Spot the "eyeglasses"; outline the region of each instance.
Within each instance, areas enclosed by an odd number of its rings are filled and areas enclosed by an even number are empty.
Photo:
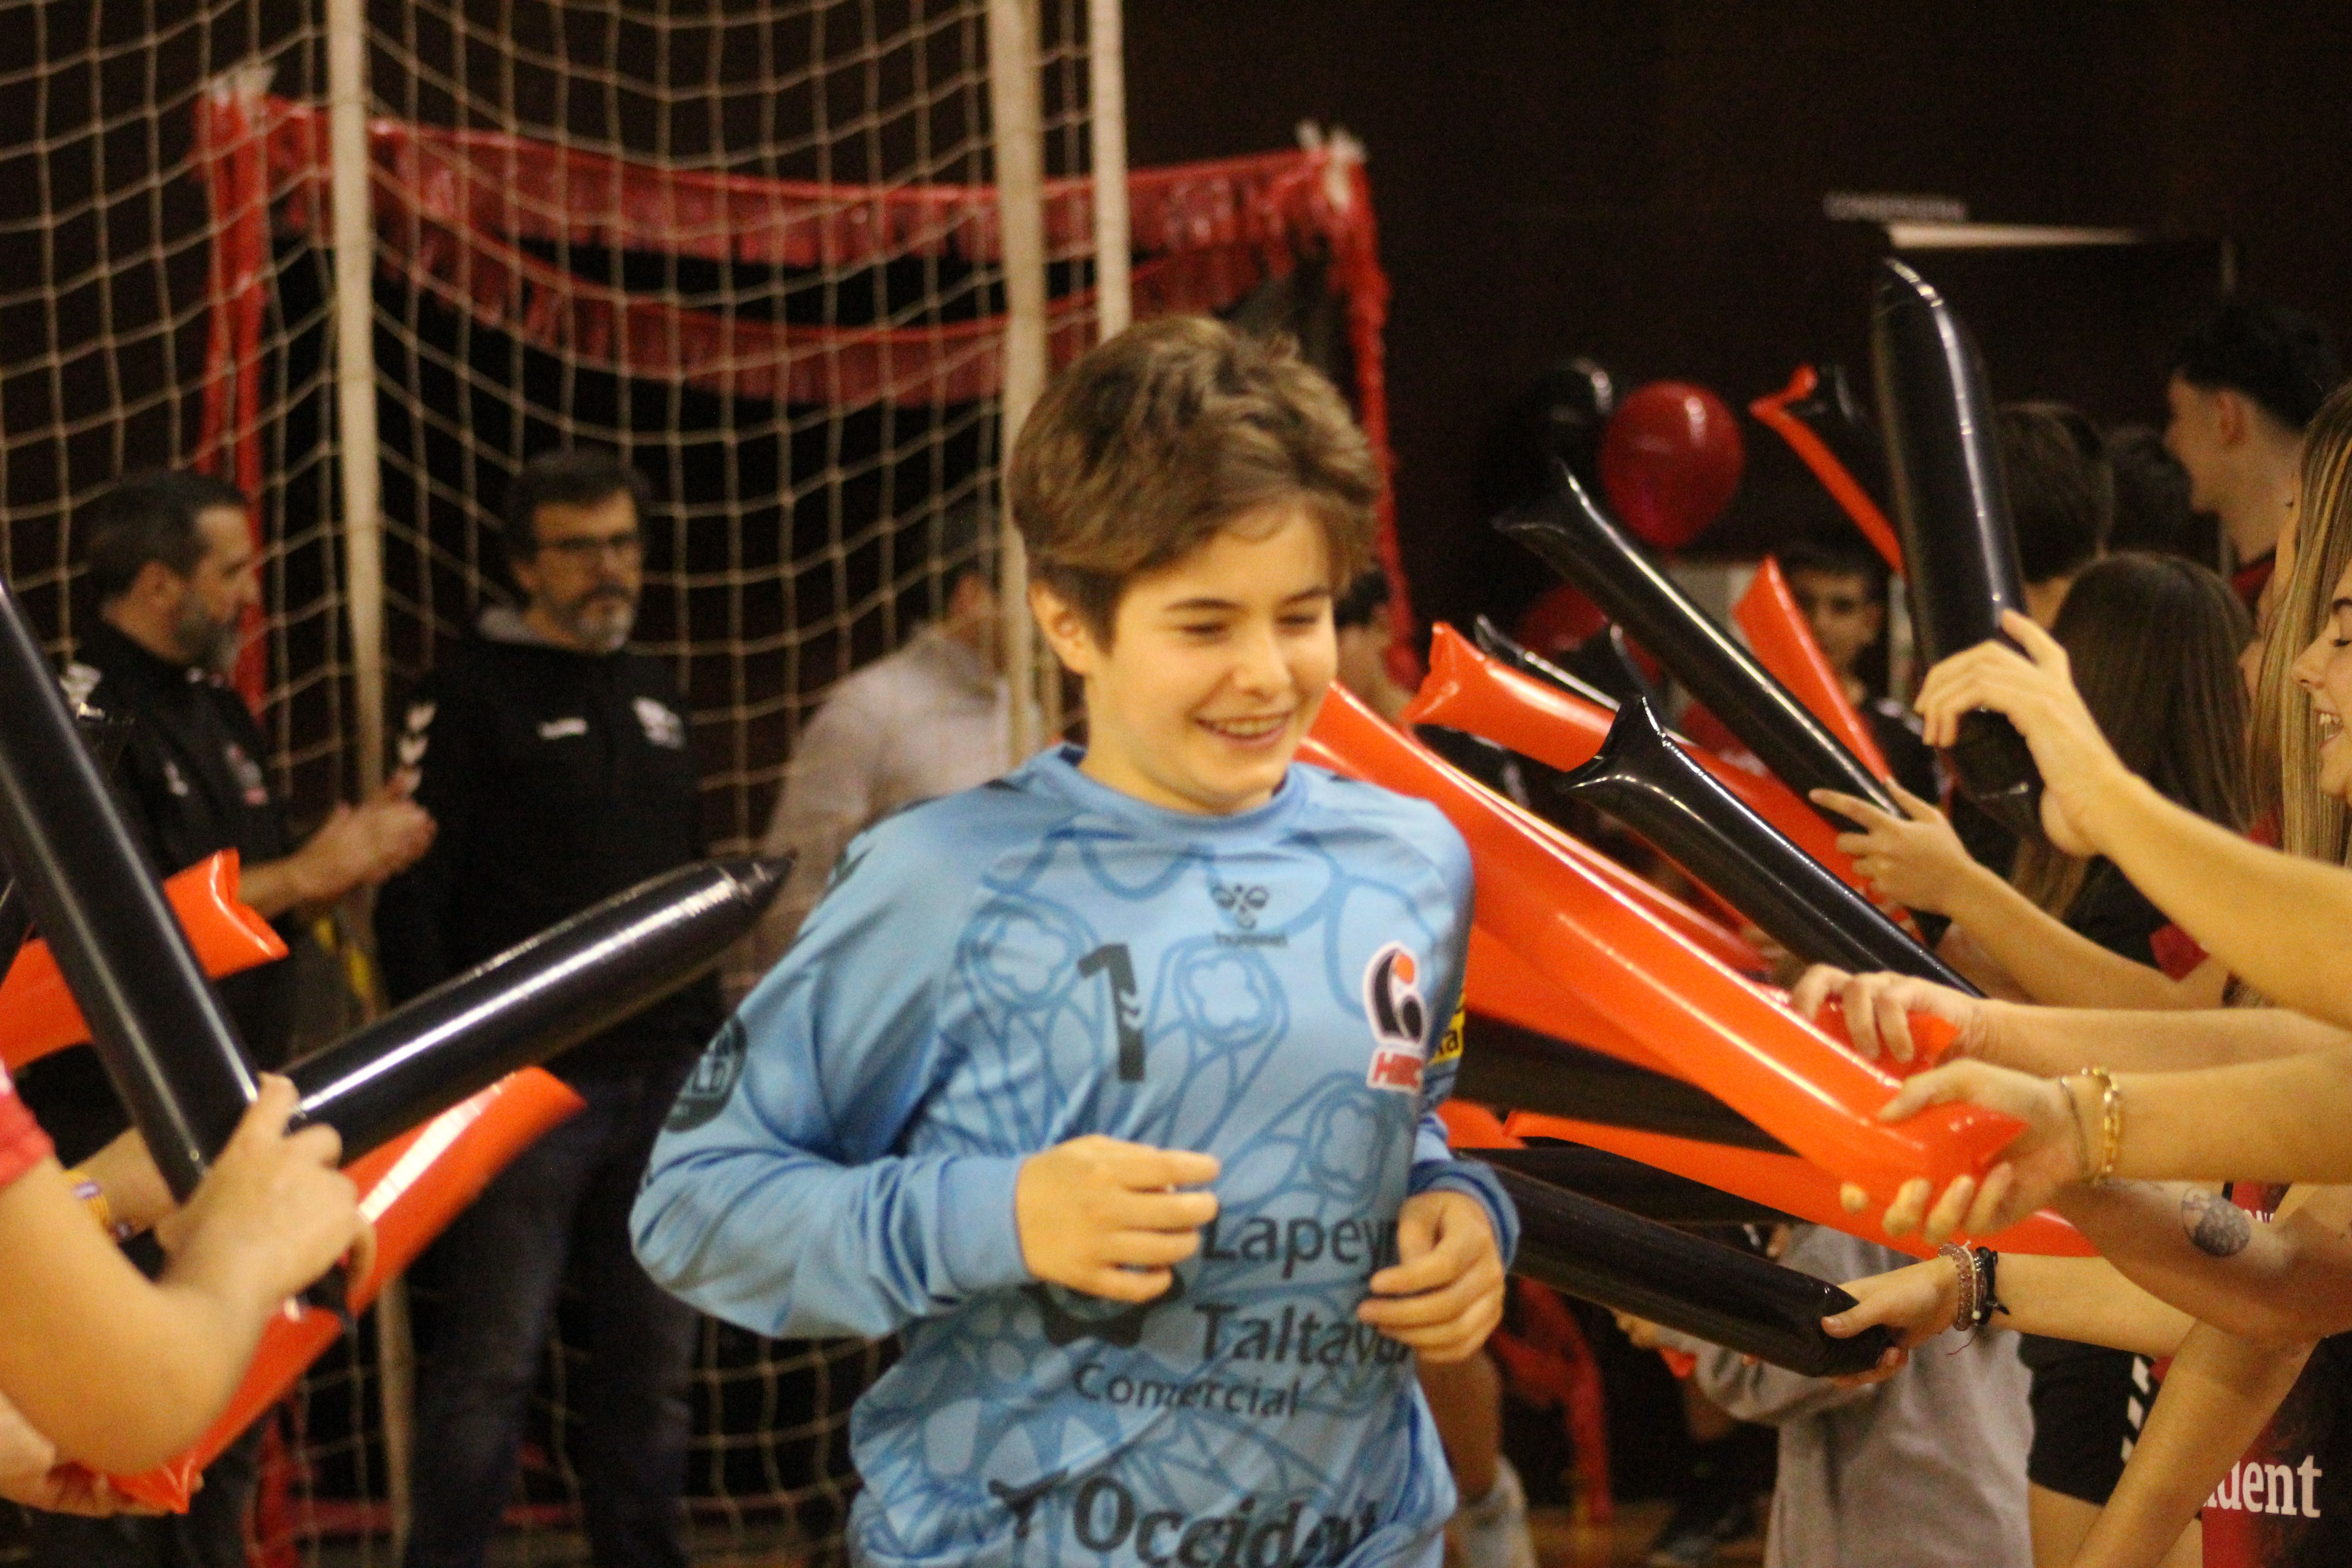
[[[644,544],[643,534],[635,531],[607,535],[582,535],[540,541],[537,546],[539,551],[552,552],[576,563],[593,560],[608,552],[621,561],[635,561],[642,556]]]

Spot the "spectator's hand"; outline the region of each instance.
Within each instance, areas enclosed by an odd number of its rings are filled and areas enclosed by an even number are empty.
[[[1433,1363],[1459,1362],[1475,1354],[1502,1317],[1506,1275],[1485,1205],[1466,1193],[1440,1188],[1408,1197],[1400,1210],[1397,1233],[1399,1262],[1374,1274],[1368,1283],[1371,1295],[1359,1307],[1359,1319]]]
[[[152,1513],[159,1510],[134,1503],[115,1491],[105,1479],[79,1464],[62,1458],[47,1437],[32,1427],[12,1404],[0,1396],[0,1498],[45,1511],[98,1517],[127,1512]]]
[[[332,1128],[313,1125],[289,1135],[285,1129],[299,1102],[294,1084],[281,1076],[264,1075],[258,1095],[187,1205],[158,1224],[157,1238],[173,1260],[164,1281],[215,1290],[232,1301],[266,1310],[313,1283],[349,1253],[354,1274],[363,1276],[373,1260],[373,1233],[358,1213],[356,1188],[336,1167],[341,1140]]]
[[[1995,1059],[1996,1045],[1990,1002],[1921,978],[1882,973],[1855,975],[1829,965],[1816,965],[1806,972],[1791,993],[1790,1005],[1801,1016],[1816,1018],[1824,1004],[1833,999],[1840,1004],[1848,1040],[1856,1055],[1875,1060],[1883,1054],[1900,1063],[1911,1063],[1920,1053],[1910,1029],[1909,1016],[1916,1012],[1952,1023],[1957,1035],[1945,1053],[1946,1058]]]
[[[356,807],[341,804],[298,853],[303,860],[304,880],[313,899],[329,902],[357,888],[375,886],[415,863],[430,847],[436,827],[430,815],[406,796],[410,782],[404,774],[391,781],[378,794]]]
[[[1198,1251],[1200,1227],[1215,1218],[1219,1205],[1213,1193],[1179,1190],[1214,1182],[1221,1165],[1211,1154],[1156,1148],[1094,1133],[1069,1141],[1024,1160],[1015,1181],[1015,1218],[1024,1262],[1034,1277],[1095,1296],[1134,1302],[1150,1301],[1166,1291],[1173,1281],[1172,1266]]]
[[[1989,641],[1948,658],[1928,672],[1916,705],[1924,721],[1925,738],[1931,745],[1948,746],[1956,740],[1960,721],[1970,711],[1985,708],[2006,716],[2027,742],[2044,784],[2042,808],[2044,828],[2058,849],[2085,858],[2101,852],[2088,827],[2095,799],[2102,791],[2130,777],[2071,682],[2071,666],[2064,649],[2028,617],[2012,610],[2003,615],[2001,629],[2025,650],[2024,655],[1997,641]]]
[[[2077,1110],[2066,1084],[1975,1061],[1959,1061],[1916,1075],[1876,1115],[1881,1121],[1898,1122],[1932,1105],[1965,1101],[2015,1117],[2024,1125],[1981,1182],[1966,1174],[1954,1179],[1942,1194],[1935,1194],[1925,1177],[1906,1184],[1882,1221],[1890,1236],[1919,1228],[1927,1242],[1940,1242],[1958,1231],[1982,1236],[2006,1228],[2049,1203],[2063,1186],[2086,1178],[2084,1141],[2077,1131]]]
[[[1981,872],[1941,812],[1933,805],[1890,783],[1888,787],[1906,816],[1898,818],[1859,798],[1824,788],[1810,792],[1811,800],[1863,826],[1864,831],[1842,833],[1836,846],[1853,858],[1857,870],[1871,882],[1883,901],[1940,914],[1950,914],[1969,877]]]

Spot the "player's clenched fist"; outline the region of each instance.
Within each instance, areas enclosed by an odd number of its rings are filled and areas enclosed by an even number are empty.
[[[1506,1275],[1486,1206],[1479,1200],[1456,1190],[1439,1188],[1407,1198],[1399,1214],[1398,1263],[1373,1275],[1368,1283],[1373,1294],[1359,1309],[1359,1318],[1432,1363],[1464,1361],[1479,1349],[1502,1315]]]
[[[1024,1261],[1035,1278],[1102,1298],[1139,1302],[1161,1295],[1172,1282],[1172,1266],[1197,1252],[1200,1228],[1216,1216],[1217,1199],[1208,1192],[1179,1190],[1212,1183],[1220,1172],[1219,1161],[1208,1154],[1156,1148],[1099,1135],[1087,1135],[1058,1145],[1024,1160],[1015,1184],[1015,1217]]]

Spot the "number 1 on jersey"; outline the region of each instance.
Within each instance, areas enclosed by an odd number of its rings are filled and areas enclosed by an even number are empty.
[[[1110,943],[1098,947],[1080,960],[1076,969],[1083,978],[1107,973],[1111,995],[1118,1046],[1118,1077],[1124,1081],[1142,1081],[1144,1038],[1139,1021],[1139,1008],[1135,974],[1129,948],[1123,943]]]

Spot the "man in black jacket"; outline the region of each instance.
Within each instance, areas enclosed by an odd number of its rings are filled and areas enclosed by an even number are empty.
[[[395,1000],[414,994],[621,889],[704,854],[698,780],[681,702],[664,665],[625,649],[641,584],[644,481],[607,453],[550,453],[528,463],[510,489],[505,531],[510,568],[526,605],[486,610],[473,637],[420,686],[407,711],[397,760],[418,775],[415,795],[441,825],[433,851],[382,891],[376,919],[383,969]],[[551,1064],[588,1104],[512,1163],[435,1245],[441,1306],[420,1389],[408,1568],[474,1568],[482,1562],[510,1491],[521,1426],[568,1261],[578,1263],[591,1316],[589,1362],[570,1399],[583,1428],[580,1467],[591,1543],[598,1568],[685,1564],[677,1516],[689,1427],[685,1392],[698,1319],[647,1279],[633,1257],[625,1222],[652,1143],[684,1075],[722,1017],[717,984],[709,979],[655,1005]]]
[[[246,614],[260,601],[247,497],[228,482],[200,474],[157,472],[128,478],[75,512],[77,545],[100,605],[97,623],[82,634],[64,681],[75,695],[129,728],[112,783],[155,873],[166,876],[224,848],[240,853],[239,899],[275,922],[290,946],[309,940],[301,916],[410,865],[430,843],[434,825],[397,783],[357,807],[339,806],[308,839],[298,841],[265,769],[270,748],[242,698],[222,679],[241,649]],[[258,1437],[250,1433],[216,1459],[186,1517],[95,1520],[31,1511],[29,1531],[37,1562],[59,1568],[243,1568],[243,1511],[252,1494]],[[37,1063],[20,1080],[24,1097],[69,1163],[97,1150],[129,1122],[93,1052],[84,1047]],[[219,982],[221,995],[256,1066],[282,1067],[294,1034],[294,963],[283,959]]]

